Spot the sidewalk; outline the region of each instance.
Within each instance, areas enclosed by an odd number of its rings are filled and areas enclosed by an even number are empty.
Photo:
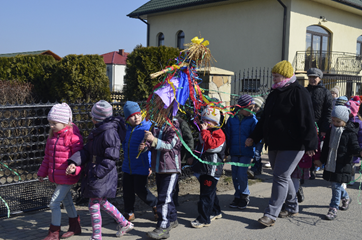
[[[232,209],[227,206],[233,200],[233,191],[218,192],[219,199],[223,214],[223,218],[213,221],[210,227],[199,229],[192,228],[189,223],[197,217],[197,196],[190,198],[181,198],[178,214],[179,226],[171,231],[171,239],[231,239],[312,239],[360,239],[362,234],[361,225],[361,217],[362,209],[360,191],[360,182],[356,182],[354,186],[348,188],[348,192],[353,201],[348,211],[338,211],[338,218],[332,222],[323,219],[328,210],[328,205],[331,198],[331,190],[328,182],[322,179],[322,172],[317,172],[316,180],[307,180],[304,186],[306,200],[300,204],[300,213],[296,216],[284,219],[278,219],[273,227],[265,228],[256,221],[261,217],[270,197],[272,176],[271,169],[267,169],[260,177],[263,181],[250,186],[251,198],[249,207],[244,210]],[[47,234],[51,215],[50,210],[29,213],[7,219],[0,219],[0,239],[18,239],[35,240],[43,239]],[[153,230],[155,226],[152,211],[148,209],[136,212],[135,229],[121,238],[125,240],[148,239],[146,232]],[[82,235],[69,238],[73,240],[88,240],[92,232],[88,207],[77,207],[82,223]],[[103,225],[103,240],[115,239],[116,225],[113,219],[102,211]],[[62,216],[62,231],[65,232],[68,228],[68,220],[65,213]]]

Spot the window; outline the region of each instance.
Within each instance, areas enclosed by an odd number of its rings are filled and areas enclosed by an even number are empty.
[[[184,43],[185,35],[183,31],[179,31],[177,35],[177,48],[182,49],[184,49]]]
[[[358,37],[357,40],[357,47],[356,54],[362,56],[362,35]]]
[[[158,46],[164,46],[164,34],[163,33],[159,33],[158,36]]]
[[[242,79],[242,91],[245,92],[259,92],[260,90],[261,85],[260,83],[260,79]]]
[[[330,46],[330,39],[331,35],[328,31],[321,27],[315,25],[307,27],[306,38],[306,47],[305,66],[305,70],[314,67],[321,69],[323,71],[328,71],[329,66]]]

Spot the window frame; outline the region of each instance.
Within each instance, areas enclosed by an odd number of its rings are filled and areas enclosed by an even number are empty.
[[[158,47],[163,46],[165,45],[164,40],[165,42],[165,37],[163,33],[161,31],[159,34],[158,32],[157,39],[157,45]]]
[[[182,50],[186,47],[184,47],[185,39],[185,33],[181,30],[177,32],[176,37],[176,47]],[[183,34],[183,36],[179,36],[182,34]]]

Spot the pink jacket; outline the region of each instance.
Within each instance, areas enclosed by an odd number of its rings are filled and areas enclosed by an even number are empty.
[[[57,133],[56,132],[52,138],[48,138],[47,140],[44,159],[38,171],[37,175],[44,178],[44,177],[48,176],[49,180],[57,184],[64,184],[71,185],[77,183],[80,177],[81,166],[76,166],[76,172],[71,175],[66,175],[65,171],[68,166],[67,160],[76,152],[83,148],[83,142],[82,137],[78,128],[75,124],[72,124],[74,128],[66,127]]]

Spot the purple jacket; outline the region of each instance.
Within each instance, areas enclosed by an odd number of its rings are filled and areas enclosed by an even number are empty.
[[[110,117],[101,122],[96,124],[94,128],[89,135],[87,144],[83,148],[83,149],[75,153],[68,161],[69,163],[73,162],[78,166],[87,164],[81,186],[83,197],[94,198],[99,198],[103,197],[110,198],[115,198],[117,189],[118,177],[118,173],[116,167],[116,163],[119,159],[120,151],[120,139],[124,139],[125,135],[125,127],[124,120],[119,117]]]
[[[359,123],[358,138],[358,140],[360,148],[362,148],[362,122],[359,118],[358,115],[354,117],[351,117],[350,120],[351,122],[355,122]],[[358,163],[360,162],[360,158],[358,157],[353,157],[353,161],[354,163]]]
[[[168,125],[164,125],[161,129],[155,126],[152,130],[152,134],[157,138],[157,145],[151,148],[151,164],[152,170],[158,173],[181,173],[181,150],[182,144],[175,131]],[[172,124],[179,130],[179,122],[175,119]],[[149,144],[147,143],[147,144],[149,148]]]

